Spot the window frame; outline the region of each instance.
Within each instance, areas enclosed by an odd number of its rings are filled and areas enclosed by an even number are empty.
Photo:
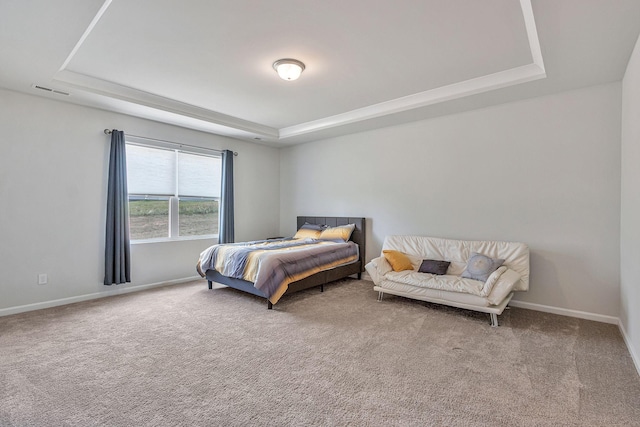
[[[168,228],[166,237],[159,237],[140,239],[130,238],[130,244],[137,244],[178,241],[219,239],[219,226],[218,233],[180,236],[179,233],[179,200],[213,200],[218,202],[218,227],[220,222],[220,209],[221,197],[193,196],[180,196],[177,194],[179,190],[178,181],[179,169],[178,153],[182,152],[188,154],[221,159],[221,155],[212,154],[205,149],[199,150],[196,148],[192,149],[176,148],[175,144],[159,142],[157,143],[139,142],[144,139],[130,136],[125,136],[125,145],[131,145],[154,149],[164,150],[173,152],[176,161],[174,194],[153,194],[153,195],[133,193],[128,193],[128,204],[133,200],[168,200]]]

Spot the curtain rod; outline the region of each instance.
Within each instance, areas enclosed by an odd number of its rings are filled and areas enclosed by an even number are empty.
[[[166,143],[175,145],[181,147],[187,147],[217,152],[220,153],[225,150],[214,149],[202,147],[165,140],[159,139],[140,136],[129,134],[124,134],[132,137],[146,140],[150,141],[154,141]],[[112,134],[112,130],[108,129],[104,129],[104,133],[108,135]],[[233,151],[233,156],[238,156],[238,152]]]

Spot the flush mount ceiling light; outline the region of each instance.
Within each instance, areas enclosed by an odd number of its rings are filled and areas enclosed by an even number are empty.
[[[273,63],[273,67],[277,72],[280,77],[284,80],[288,81],[292,81],[298,79],[300,75],[305,68],[304,63],[294,59],[287,58],[283,59],[279,59]]]

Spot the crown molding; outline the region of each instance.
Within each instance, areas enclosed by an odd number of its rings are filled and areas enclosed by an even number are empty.
[[[277,129],[267,126],[221,113],[168,98],[94,77],[64,69],[58,72],[53,80],[54,82],[77,89],[84,90],[95,94],[117,99],[170,113],[181,115],[189,118],[211,123],[232,129],[239,130],[261,138],[278,138],[279,134]]]
[[[459,98],[531,81],[546,77],[546,72],[535,64],[527,65],[449,85],[354,110],[341,114],[280,129],[280,139],[288,138],[317,131],[397,113]]]

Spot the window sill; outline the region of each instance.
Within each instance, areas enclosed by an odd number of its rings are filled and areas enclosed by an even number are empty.
[[[205,235],[201,236],[187,236],[171,238],[155,238],[151,239],[131,240],[131,245],[147,244],[156,243],[179,242],[189,241],[204,240],[218,240],[218,235]]]

